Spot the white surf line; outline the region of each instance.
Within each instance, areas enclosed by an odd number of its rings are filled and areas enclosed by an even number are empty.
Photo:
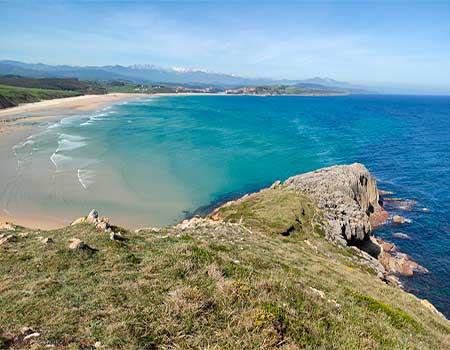
[[[87,189],[87,185],[86,184],[85,185],[83,181],[80,173],[81,173],[80,169],[78,169],[77,172],[78,179],[81,185],[85,190]]]

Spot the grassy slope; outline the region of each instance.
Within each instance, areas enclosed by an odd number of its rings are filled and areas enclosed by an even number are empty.
[[[81,95],[81,93],[72,91],[53,90],[49,89],[29,88],[16,87],[14,86],[0,85],[0,108],[4,108],[16,106],[23,103],[37,102],[41,100],[75,96]]]
[[[42,334],[32,344],[37,350],[53,343],[59,349],[90,349],[99,340],[105,349],[199,348],[218,349],[266,349],[278,347],[284,349],[444,349],[450,342],[450,327],[448,322],[434,315],[413,296],[383,283],[370,271],[360,265],[354,249],[337,247],[325,241],[317,223],[321,220],[320,214],[303,194],[282,188],[260,192],[219,210],[213,215],[230,223],[199,222],[183,230],[175,227],[166,228],[157,233],[123,233],[129,240],[124,243],[109,240],[108,234],[96,232],[90,225],[83,224],[56,231],[39,232],[22,229],[27,235],[0,247],[0,334],[6,347],[17,349],[29,346],[21,341],[20,329],[27,325]],[[98,252],[68,251],[68,240],[75,237],[82,239]],[[56,241],[52,244],[40,243],[38,236],[51,237]]]

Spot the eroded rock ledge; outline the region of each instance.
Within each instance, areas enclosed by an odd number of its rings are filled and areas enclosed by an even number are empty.
[[[328,239],[346,244],[351,241],[368,239],[372,233],[371,216],[375,217],[384,211],[380,205],[376,181],[364,165],[357,163],[350,165],[335,166],[291,177],[283,183],[288,186],[292,186],[309,194],[319,208],[323,210],[326,218],[326,234]]]

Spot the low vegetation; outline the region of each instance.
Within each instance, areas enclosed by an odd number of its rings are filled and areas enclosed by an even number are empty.
[[[416,297],[384,283],[358,263],[358,254],[355,249],[339,247],[324,240],[320,228],[321,214],[303,193],[281,187],[263,191],[222,207],[206,219],[195,219],[177,226],[154,230],[142,230],[137,233],[120,230],[126,241],[112,241],[107,234],[85,223],[53,231],[41,231],[19,228],[13,233],[16,238],[0,245],[0,349],[47,349],[52,346],[58,349],[169,349],[405,349],[446,349],[450,343],[450,324],[424,307]],[[68,248],[68,240],[78,237],[92,248],[72,251]],[[26,341],[25,334],[39,333]]]
[[[37,102],[43,100],[58,98],[77,96],[82,95],[82,93],[73,91],[53,90],[49,89],[33,88],[27,88],[12,86],[0,85],[0,109],[3,108],[13,107],[24,103]]]

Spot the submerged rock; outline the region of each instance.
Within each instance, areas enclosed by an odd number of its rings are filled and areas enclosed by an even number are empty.
[[[409,220],[399,215],[394,215],[392,219],[392,222],[397,224],[401,224],[408,223],[409,221]]]
[[[393,234],[393,237],[406,240],[408,240],[411,238],[408,235],[400,232],[397,232]]]

